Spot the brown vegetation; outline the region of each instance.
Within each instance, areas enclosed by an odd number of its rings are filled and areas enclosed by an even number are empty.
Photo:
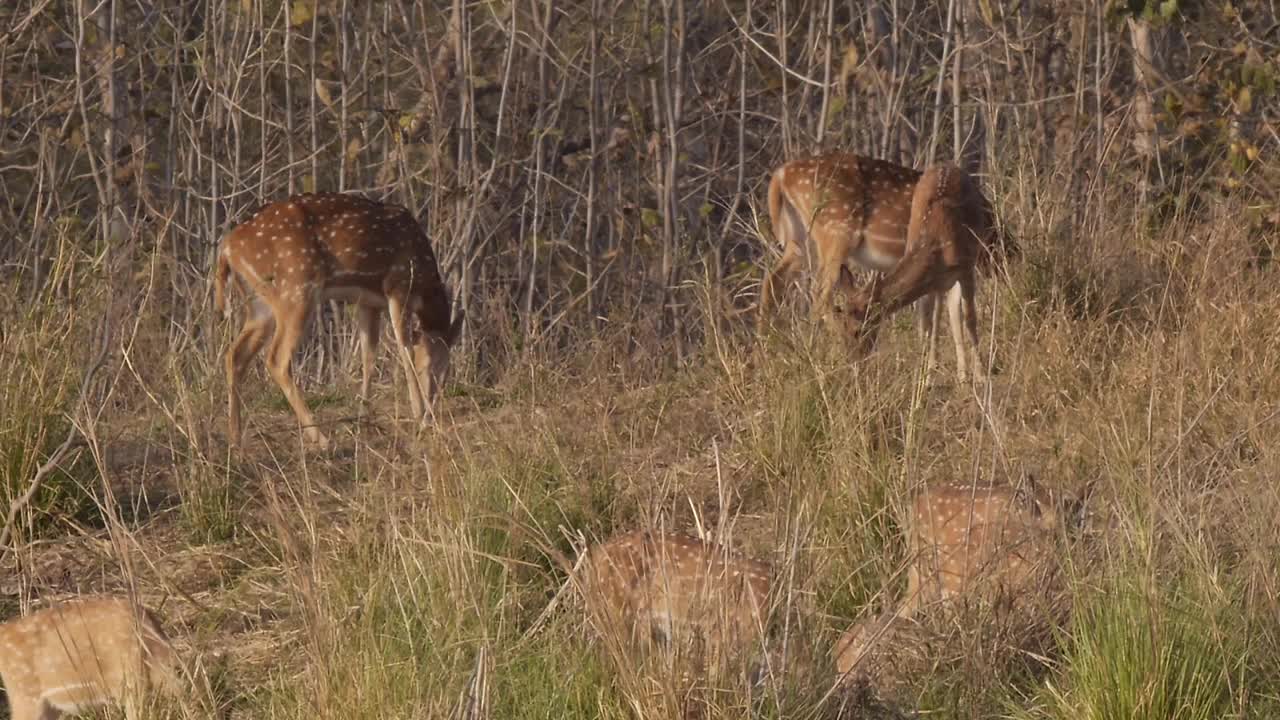
[[[0,4],[0,374],[0,494],[11,504],[0,560],[0,618],[48,597],[127,592],[164,611],[175,647],[186,658],[226,657],[197,672],[232,717],[666,717],[821,716],[879,706],[836,691],[831,649],[850,623],[897,608],[913,561],[902,522],[922,487],[1015,485],[1027,469],[1055,492],[1096,484],[1090,507],[1109,516],[1102,538],[1056,546],[1070,615],[1033,644],[992,613],[960,626],[930,608],[897,629],[922,641],[884,644],[907,669],[891,700],[934,717],[1274,717],[1280,675],[1280,548],[1276,402],[1280,402],[1280,319],[1275,306],[1277,18],[1266,3],[717,2],[376,2],[281,0],[61,3],[24,0]],[[979,392],[938,392],[923,381],[910,337],[885,317],[873,356],[854,364],[824,328],[798,321],[758,342],[752,309],[779,244],[765,218],[771,169],[834,150],[914,169],[950,162],[975,177],[1023,257],[982,280],[979,325],[996,367]],[[298,417],[262,371],[245,370],[246,442],[234,453],[225,429],[225,351],[236,339],[209,302],[220,241],[255,208],[307,192],[345,192],[406,208],[428,236],[453,313],[468,318],[428,431],[401,380],[374,366],[364,403],[360,324],[331,302],[317,308],[291,374],[337,453],[304,452]],[[656,661],[623,675],[582,629],[581,613],[542,610],[565,580],[566,535],[597,541],[649,528],[722,539],[732,555],[770,559],[776,616],[768,667],[758,684],[716,675],[679,682]]]

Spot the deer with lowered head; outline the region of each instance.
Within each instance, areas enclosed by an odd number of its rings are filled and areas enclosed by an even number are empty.
[[[66,601],[0,625],[0,676],[8,696],[11,720],[50,720],[105,705],[123,705],[128,720],[139,720],[147,693],[157,691],[174,698],[182,691],[179,659],[153,612],[123,597],[101,596]]]
[[[833,152],[786,162],[772,172],[768,189],[768,207],[774,239],[782,248],[782,257],[762,281],[758,310],[763,325],[782,298],[796,272],[807,257],[816,256],[817,288],[812,308],[816,311],[825,311],[842,268],[849,259],[870,270],[888,272],[904,255],[913,190],[921,172],[882,160],[851,154]]]
[[[759,308],[762,329],[805,258],[816,255],[816,290],[812,305],[815,314],[826,314],[834,297],[840,304],[835,315],[840,316],[847,296],[856,290],[846,264],[851,260],[864,268],[881,273],[895,272],[907,252],[913,223],[922,233],[926,228],[915,209],[923,172],[885,161],[852,154],[834,152],[786,162],[772,172],[768,193],[768,205],[774,238],[782,247],[782,257],[762,281]],[[936,327],[937,299],[947,291],[949,307],[958,309],[962,288],[939,284],[902,305],[918,300],[918,330],[931,349]],[[990,226],[990,205],[972,185],[973,196],[964,199],[974,207],[974,214],[988,217],[981,223]],[[874,335],[857,332],[850,348],[864,355]],[[954,309],[949,316],[953,340],[961,347],[960,317]],[[935,167],[928,182],[936,191],[940,173]],[[957,362],[962,377],[968,374],[964,357]],[[938,206],[939,201],[928,201],[920,207]],[[838,329],[848,325],[836,317]]]
[[[882,321],[904,307],[926,297],[921,314],[929,362],[933,363],[937,316],[933,299],[945,292],[950,327],[957,358],[957,376],[962,383],[968,379],[968,366],[972,362],[974,379],[982,380],[986,375],[978,350],[977,314],[975,304],[977,271],[987,266],[997,254],[1011,251],[995,227],[993,210],[972,176],[955,166],[938,164],[927,169],[914,186],[905,249],[900,261],[884,276],[873,280],[867,287],[857,288],[848,270],[841,265],[833,293],[833,315],[852,353],[859,358],[872,350]]]
[[[464,315],[461,310],[451,319],[450,299],[427,236],[410,211],[398,205],[383,203],[350,194],[321,193],[300,195],[262,207],[225,237],[218,252],[215,279],[215,307],[226,314],[226,284],[234,277],[252,298],[243,327],[226,355],[230,442],[237,446],[241,441],[240,380],[250,360],[270,341],[266,357],[267,369],[291,406],[307,440],[324,448],[329,445],[291,375],[290,362],[316,305],[328,299],[355,303],[362,356],[361,396],[367,398],[383,309],[388,313],[405,377],[412,411],[424,424],[430,417],[434,400],[449,375],[450,353],[460,334]]]

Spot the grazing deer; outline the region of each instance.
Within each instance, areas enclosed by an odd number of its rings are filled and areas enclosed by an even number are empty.
[[[128,720],[138,720],[146,692],[158,689],[175,698],[181,691],[178,656],[152,612],[121,597],[100,597],[67,601],[0,625],[0,677],[8,694],[11,720],[50,720],[101,705],[123,704]]]
[[[655,638],[669,643],[698,636],[712,645],[749,652],[753,644],[758,648],[769,624],[772,570],[766,563],[730,556],[724,548],[686,535],[641,531],[620,536],[588,550],[580,577],[589,616],[601,636],[610,637],[621,630],[622,638],[645,647]]]
[[[936,297],[946,291],[950,327],[957,357],[957,376],[962,383],[968,378],[967,361],[971,355],[976,380],[986,377],[978,351],[977,316],[974,301],[977,268],[985,266],[995,252],[1005,252],[1004,240],[996,232],[991,206],[970,175],[952,165],[932,165],[914,186],[904,254],[890,272],[861,289],[855,288],[852,275],[843,265],[839,267],[832,308],[854,356],[863,356],[872,349],[882,320],[922,297],[920,318],[928,345],[928,361],[931,366],[934,359],[934,338],[937,324]],[[967,353],[961,327],[962,320],[968,342]]]
[[[306,439],[323,447],[329,446],[292,377],[289,364],[314,306],[325,300],[341,300],[356,303],[363,364],[361,394],[367,398],[382,309],[387,309],[407,383],[412,412],[426,422],[436,395],[448,377],[450,349],[459,337],[464,315],[461,311],[450,321],[450,301],[427,237],[408,209],[348,194],[303,194],[262,207],[225,237],[218,255],[215,279],[215,306],[225,314],[225,286],[232,273],[254,295],[249,314],[226,356],[230,443],[239,445],[241,437],[239,384],[246,366],[271,336],[265,364],[302,425]]]
[[[763,280],[758,308],[763,323],[788,286],[798,266],[812,250],[817,256],[818,288],[813,307],[815,311],[825,312],[842,266],[850,259],[871,270],[887,273],[904,255],[910,215],[912,194],[921,172],[878,159],[835,152],[786,162],[772,173],[768,191],[768,205],[774,240],[782,246],[782,258]]]

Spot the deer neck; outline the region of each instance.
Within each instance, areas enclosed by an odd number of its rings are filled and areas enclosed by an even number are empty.
[[[933,289],[929,277],[930,265],[929,260],[930,252],[910,252],[904,256],[895,269],[878,282],[870,303],[875,306],[872,313],[875,322],[885,319],[927,294]]]

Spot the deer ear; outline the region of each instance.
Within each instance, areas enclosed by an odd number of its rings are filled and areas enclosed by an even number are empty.
[[[465,316],[465,311],[459,308],[449,328],[446,338],[446,343],[451,347],[456,343],[460,336]]]

